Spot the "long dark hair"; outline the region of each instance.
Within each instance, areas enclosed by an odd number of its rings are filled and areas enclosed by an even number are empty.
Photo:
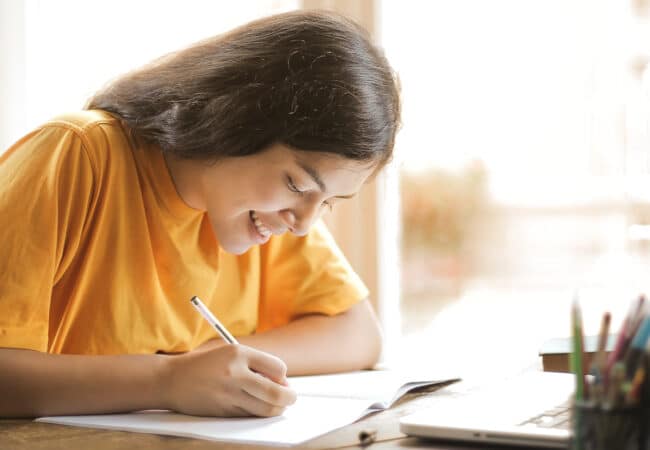
[[[338,14],[320,11],[295,11],[258,20],[165,56],[142,68],[119,78],[89,100],[86,109],[103,109],[121,118],[136,137],[159,145],[162,150],[182,158],[216,160],[225,157],[250,155],[263,150],[276,142],[298,150],[328,152],[359,161],[367,161],[383,166],[391,157],[400,114],[398,86],[390,66],[380,50],[373,45],[364,29]]]

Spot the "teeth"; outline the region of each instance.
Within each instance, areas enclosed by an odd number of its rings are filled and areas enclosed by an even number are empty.
[[[266,238],[267,237],[271,234],[270,230],[264,226],[263,222],[258,218],[256,213],[257,212],[253,211],[251,213],[251,217],[258,231],[262,236]]]

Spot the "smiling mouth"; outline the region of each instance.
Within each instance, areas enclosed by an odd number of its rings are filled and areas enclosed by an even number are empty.
[[[272,233],[257,216],[256,212],[251,210],[249,214],[250,217],[254,225],[256,230],[259,234],[261,236],[265,239],[269,237]]]

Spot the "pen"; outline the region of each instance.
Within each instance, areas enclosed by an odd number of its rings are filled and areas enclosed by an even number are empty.
[[[232,344],[238,344],[238,342],[219,320],[211,313],[203,303],[197,296],[193,296],[190,301],[200,314],[205,318],[208,323],[213,326],[219,334],[227,343]]]

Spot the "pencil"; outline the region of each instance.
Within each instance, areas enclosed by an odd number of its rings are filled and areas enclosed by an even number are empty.
[[[638,403],[640,394],[641,387],[645,379],[646,374],[645,367],[641,364],[636,370],[633,378],[631,382],[631,386],[629,391],[626,396],[626,403],[629,405],[634,405]]]
[[[576,387],[575,397],[577,402],[584,399],[584,384],[583,361],[582,328],[580,311],[577,302],[574,302],[572,308],[572,337],[573,347],[571,355],[571,366],[572,371],[575,375]]]
[[[582,361],[582,339],[581,322],[579,306],[576,298],[573,303],[571,313],[572,343],[572,351],[570,355],[570,360],[571,370],[575,375],[575,407],[573,413],[574,436],[580,436],[582,431],[582,414],[580,405],[584,398],[584,382]],[[582,450],[583,446],[580,438],[573,440],[572,450]]]
[[[235,338],[226,328],[211,312],[203,303],[197,296],[193,296],[190,300],[192,304],[197,310],[206,320],[212,326],[227,343],[232,344],[238,344],[238,342]]]
[[[632,302],[620,328],[614,348],[607,360],[605,375],[605,383],[612,372],[613,365],[623,356],[629,342],[628,337],[632,333],[634,318],[642,308],[645,300],[645,296],[641,296]]]
[[[597,351],[592,363],[590,372],[598,377],[603,377],[606,369],[606,348],[611,320],[611,312],[605,312],[602,319],[599,333],[599,337]]]

